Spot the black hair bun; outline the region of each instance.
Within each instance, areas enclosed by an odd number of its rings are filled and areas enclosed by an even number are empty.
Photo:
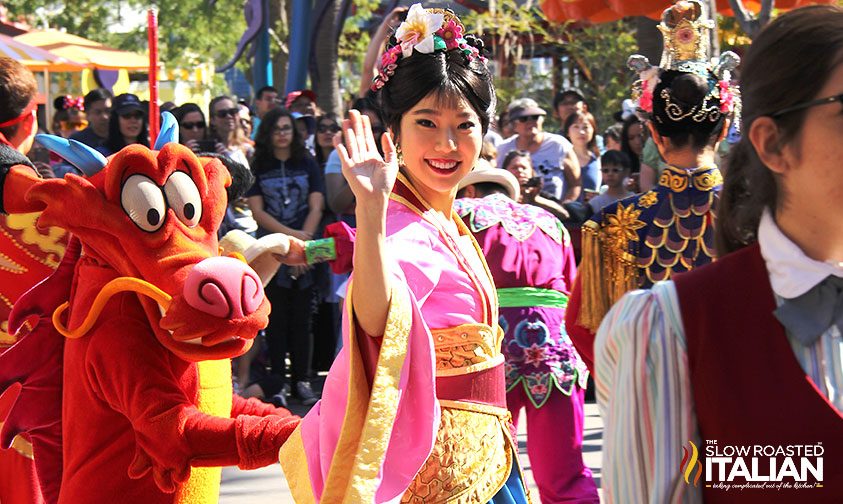
[[[55,98],[53,103],[53,107],[57,110],[65,110],[67,107],[67,97],[65,96],[60,96],[56,98]]]
[[[464,36],[464,38],[468,44],[474,47],[482,54],[485,47],[485,44],[482,39],[472,34],[468,34]]]

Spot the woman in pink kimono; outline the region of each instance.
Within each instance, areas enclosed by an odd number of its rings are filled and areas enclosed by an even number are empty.
[[[280,458],[295,501],[329,503],[410,502],[521,503],[528,502],[517,460],[506,403],[504,371],[495,287],[477,244],[452,207],[459,181],[475,166],[494,105],[494,91],[479,39],[463,35],[464,28],[450,10],[426,10],[416,3],[387,46],[375,84],[387,132],[380,140],[384,155],[379,154],[368,118],[353,111],[343,125],[345,144],[337,146],[344,173],[356,197],[357,230],[353,274],[349,287],[343,325],[344,346],[327,378],[321,403],[317,403],[282,450]]]

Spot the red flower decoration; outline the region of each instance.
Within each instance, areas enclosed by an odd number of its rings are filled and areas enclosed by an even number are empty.
[[[458,39],[463,38],[463,27],[452,19],[450,19],[435,33],[442,38],[446,45],[447,50],[459,47]]]

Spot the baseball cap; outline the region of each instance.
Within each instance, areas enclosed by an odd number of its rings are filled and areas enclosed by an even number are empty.
[[[112,103],[112,112],[121,115],[134,110],[145,111],[143,106],[137,95],[127,93],[116,96]]]
[[[285,101],[285,108],[289,109],[293,102],[300,97],[304,96],[311,100],[312,102],[316,102],[317,98],[315,93],[312,90],[307,89],[301,90],[293,91],[287,94]]]
[[[510,119],[516,119],[520,117],[538,115],[543,116],[547,115],[546,111],[539,107],[536,101],[530,98],[520,98],[510,103],[507,109]]]

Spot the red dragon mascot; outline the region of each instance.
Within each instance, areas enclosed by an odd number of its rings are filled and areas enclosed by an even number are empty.
[[[217,503],[221,465],[236,465],[247,470],[276,462],[279,449],[300,420],[285,410],[232,395],[229,359],[248,351],[257,332],[267,325],[270,308],[257,275],[240,257],[221,257],[216,234],[226,209],[226,190],[233,178],[222,159],[200,156],[175,142],[178,136],[176,121],[167,113],[154,149],[132,144],[108,159],[79,143],[43,134],[37,140],[86,174],[42,181],[29,167],[13,166],[0,179],[0,209],[9,214],[40,212],[38,227],[59,226],[72,234],[62,261],[55,273],[20,297],[9,319],[10,334],[27,325],[33,328],[0,357],[0,392],[14,385],[22,389],[3,426],[0,442],[7,448],[19,434],[31,440],[41,488],[47,503]]]

